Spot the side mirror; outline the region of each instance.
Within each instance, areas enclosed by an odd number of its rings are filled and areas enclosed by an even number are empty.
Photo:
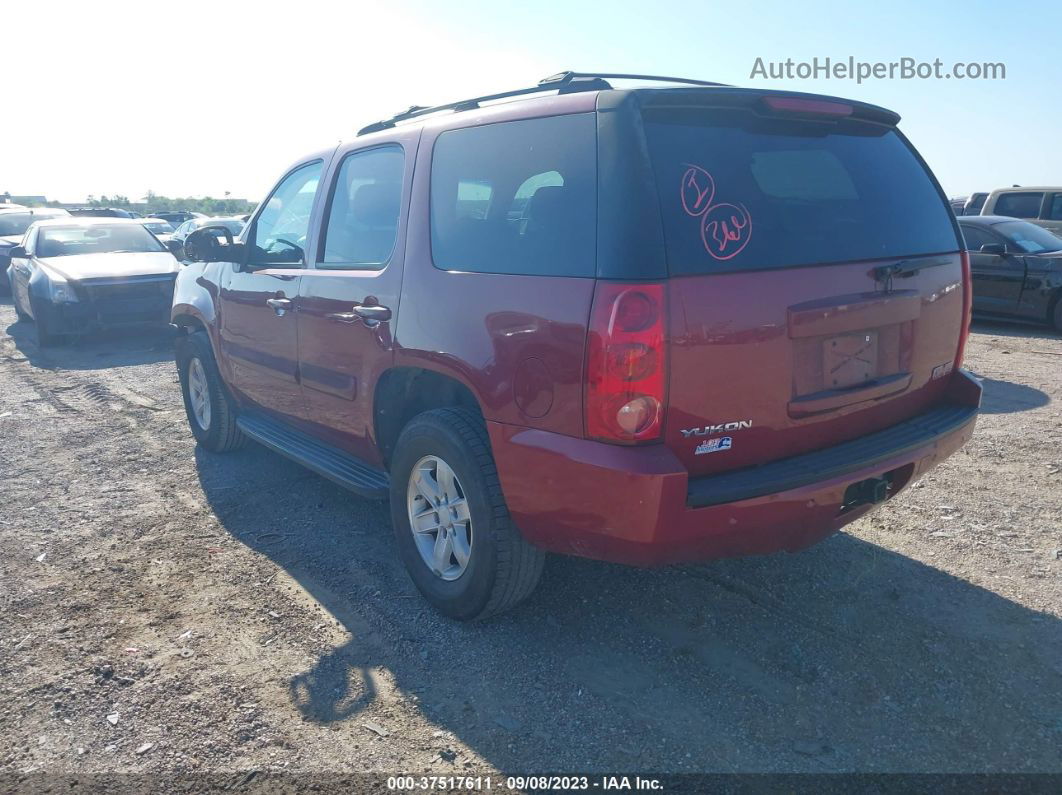
[[[207,226],[199,229],[191,233],[185,240],[183,246],[185,260],[195,262],[241,262],[243,257],[243,246],[236,243],[230,230],[223,226]]]
[[[9,257],[14,258],[27,258],[27,253],[24,247],[20,245],[18,245],[11,248],[7,251]]]
[[[165,246],[175,258],[181,259],[183,254],[183,245],[180,240],[169,239],[164,242]]]
[[[1000,243],[989,243],[981,246],[980,253],[999,256],[1003,256],[1007,253],[1006,246]]]

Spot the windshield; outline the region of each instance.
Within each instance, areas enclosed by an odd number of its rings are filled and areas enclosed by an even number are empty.
[[[671,273],[681,274],[791,267],[949,252],[960,248],[949,208],[921,162],[894,129],[853,120],[826,123],[764,117],[747,110],[703,108],[647,108],[643,110],[650,157],[655,171],[664,223],[666,252]]]
[[[141,224],[98,224],[82,226],[45,226],[40,229],[35,252],[39,258],[102,253],[147,252],[166,251],[165,247]]]
[[[145,222],[143,225],[150,231],[155,234],[166,234],[171,233],[175,230],[168,222],[159,220],[161,221],[149,222]]]
[[[1028,222],[1020,221],[1009,221],[994,225],[993,229],[1001,233],[1009,240],[1021,247],[1023,252],[1033,254],[1045,252],[1053,252],[1062,250],[1062,239],[1044,228]]]
[[[13,236],[22,235],[34,221],[55,216],[48,214],[20,213],[4,213],[0,215],[0,236]]]

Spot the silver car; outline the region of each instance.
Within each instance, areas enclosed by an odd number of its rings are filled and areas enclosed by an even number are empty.
[[[10,249],[11,265],[9,275],[15,308],[20,320],[35,322],[39,344],[47,345],[99,328],[146,322],[166,323],[172,298],[173,284],[181,265],[165,246],[136,219],[70,217],[35,222],[26,232],[20,245]]]

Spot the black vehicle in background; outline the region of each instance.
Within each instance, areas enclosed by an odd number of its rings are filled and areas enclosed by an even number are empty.
[[[973,310],[974,314],[1050,324],[1062,333],[1062,239],[1045,229],[1029,222],[1005,216],[963,216],[958,219],[969,252],[973,281]]]
[[[205,217],[204,214],[190,211],[162,211],[149,213],[147,217],[152,218],[157,218],[165,220],[175,227],[177,227],[187,221],[199,218]]]
[[[7,276],[7,271],[10,264],[10,249],[20,244],[26,231],[33,222],[48,218],[60,217],[70,215],[66,210],[54,208],[25,208],[15,205],[1,204],[0,209],[0,293],[9,293],[9,282]]]
[[[970,195],[966,201],[962,212],[956,214],[966,216],[972,216],[979,215],[989,194],[988,192],[975,192]]]

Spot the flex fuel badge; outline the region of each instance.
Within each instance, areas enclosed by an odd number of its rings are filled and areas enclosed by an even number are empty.
[[[706,440],[697,446],[695,450],[695,455],[699,455],[729,450],[732,445],[732,437],[719,437]]]

